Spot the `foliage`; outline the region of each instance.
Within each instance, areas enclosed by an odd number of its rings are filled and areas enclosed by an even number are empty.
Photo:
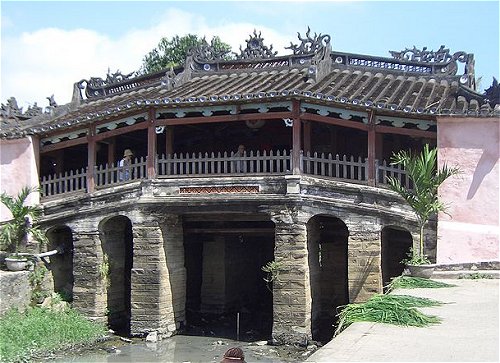
[[[28,279],[30,284],[32,288],[31,299],[32,303],[35,304],[40,300],[41,300],[48,296],[48,291],[43,291],[42,286],[45,276],[48,270],[43,264],[37,264],[35,263],[33,271],[30,272]]]
[[[26,242],[27,236],[30,235],[37,241],[43,244],[47,242],[47,238],[36,224],[41,214],[41,209],[39,205],[32,206],[24,204],[30,193],[37,191],[37,188],[23,187],[16,197],[13,197],[4,192],[0,193],[0,201],[8,208],[12,215],[12,219],[3,225],[0,234],[0,244],[2,249],[5,249],[9,252],[19,252],[21,245]]]
[[[426,288],[438,288],[455,287],[456,285],[446,283],[425,278],[416,277],[408,276],[399,276],[392,279],[388,287],[387,292],[388,293],[396,289],[403,289]]]
[[[412,265],[420,265],[429,264],[431,263],[427,256],[414,252],[414,248],[413,250],[412,246],[407,254],[408,258],[404,259],[401,261],[403,264]]]
[[[414,155],[409,152],[403,150],[393,154],[391,161],[391,165],[402,165],[413,185],[412,189],[406,188],[396,177],[388,177],[388,182],[391,189],[399,194],[410,206],[416,214],[419,227],[419,251],[413,250],[413,256],[411,260],[424,262],[424,227],[432,215],[440,211],[446,211],[446,206],[438,199],[438,188],[447,178],[460,172],[458,168],[449,168],[445,163],[441,168],[437,169],[437,149],[425,144],[421,154]]]
[[[403,295],[375,295],[366,302],[358,304],[349,304],[343,307],[341,311],[338,315],[339,319],[338,325],[335,331],[335,336],[341,332],[354,322],[359,322],[363,321],[385,323],[404,326],[410,326],[423,327],[441,322],[439,318],[435,316],[430,316],[422,313],[415,307],[421,307],[436,306],[442,304],[441,302],[429,299]]]
[[[271,284],[275,281],[279,281],[279,276],[281,271],[283,271],[283,263],[279,261],[273,260],[274,261],[270,261],[260,269],[268,274],[263,278],[267,285],[268,289],[272,292]]]
[[[29,308],[24,312],[12,309],[5,313],[0,319],[0,362],[17,362],[28,361],[38,356],[46,355],[53,351],[58,351],[79,345],[92,343],[104,337],[106,333],[105,326],[88,320],[72,309],[62,312],[58,312],[36,307]]]
[[[473,280],[480,279],[492,279],[494,278],[493,275],[485,273],[472,273],[470,274],[463,274],[459,275],[458,279],[469,279]]]
[[[183,64],[189,51],[194,47],[204,44],[206,41],[193,34],[188,34],[181,37],[177,35],[170,39],[163,37],[158,44],[158,46],[148,53],[143,59],[143,63],[139,72],[141,74],[145,74],[157,72],[167,68],[172,68],[177,67]],[[228,53],[231,51],[231,46],[221,41],[221,40],[218,36],[214,36],[211,41],[211,45],[215,51],[220,52],[222,51]]]

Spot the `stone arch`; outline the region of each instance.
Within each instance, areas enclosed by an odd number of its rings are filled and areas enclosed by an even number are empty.
[[[65,301],[72,302],[73,300],[74,277],[73,270],[73,233],[70,227],[64,225],[60,225],[49,229],[46,234],[48,241],[47,247],[49,252],[56,249],[60,252],[49,257],[50,263],[49,268],[52,273],[53,282],[54,284],[54,292],[58,293]]]
[[[315,215],[307,222],[308,248],[310,279],[312,303],[311,308],[311,328],[313,340],[324,342],[331,340],[334,332],[333,326],[337,315],[337,307],[344,305],[349,302],[348,280],[348,241],[349,231],[345,223],[337,217],[328,215]]]
[[[409,251],[413,244],[413,238],[411,232],[405,228],[394,225],[390,225],[388,226],[384,226],[381,231],[381,262],[382,280],[384,288],[390,283],[391,279],[402,274],[404,269],[404,265],[401,261],[406,258]]]
[[[105,258],[107,258],[109,269],[108,278],[104,278],[102,282],[105,287],[106,295],[108,326],[112,329],[122,334],[129,335],[130,331],[131,305],[131,272],[133,261],[133,243],[132,224],[130,218],[120,215],[104,219],[99,225],[99,232],[103,256],[100,266],[103,270]]]

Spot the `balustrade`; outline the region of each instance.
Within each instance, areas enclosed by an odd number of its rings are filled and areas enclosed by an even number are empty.
[[[245,175],[249,176],[258,175],[282,175],[293,174],[292,153],[286,150],[281,151],[250,151],[240,155],[226,152],[220,153],[182,153],[170,155],[162,155],[156,159],[157,178],[209,177],[231,177]],[[367,171],[368,167],[366,158],[307,152],[301,154],[300,163],[300,170],[302,174],[358,183],[368,183]],[[106,164],[95,167],[93,172],[96,189],[106,188],[148,178],[147,171],[147,162],[145,157],[135,158],[129,167],[121,167],[118,163]],[[72,192],[87,192],[87,169],[82,169],[49,176],[44,176],[41,180],[42,196],[45,197]],[[391,166],[384,161],[380,164],[376,161],[376,170],[375,185],[384,187],[387,183],[387,176],[397,177],[407,187],[413,187],[405,172],[400,166]]]

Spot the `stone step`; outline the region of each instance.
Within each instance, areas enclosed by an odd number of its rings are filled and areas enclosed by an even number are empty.
[[[500,279],[500,270],[492,269],[487,270],[435,270],[432,275],[431,279],[461,279],[459,278],[472,279],[487,278]]]

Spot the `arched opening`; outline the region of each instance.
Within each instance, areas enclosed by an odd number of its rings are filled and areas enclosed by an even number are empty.
[[[49,251],[57,249],[60,253],[49,256],[50,263],[48,266],[52,273],[54,288],[54,292],[58,293],[65,301],[72,302],[73,300],[73,288],[74,284],[73,265],[73,238],[71,229],[66,226],[58,226],[51,229],[47,232],[47,237],[49,241],[47,246]]]
[[[127,217],[121,216],[116,216],[103,221],[100,227],[100,233],[102,245],[103,257],[103,262],[107,260],[108,264],[107,276],[103,282],[107,287],[107,304],[108,326],[117,332],[121,335],[130,335],[131,301],[131,272],[133,260],[133,245],[132,226],[131,222]]]
[[[265,274],[261,268],[268,262],[274,260],[274,223],[268,220],[261,220],[262,216],[227,216],[216,221],[213,216],[184,217],[184,238],[186,275],[186,316],[187,324],[186,335],[209,335],[234,339],[238,337],[241,341],[267,340],[271,338],[273,317],[273,302],[272,293],[264,280]]]
[[[399,227],[391,226],[389,227],[384,227],[381,232],[381,260],[382,278],[384,289],[390,283],[391,279],[400,275],[401,275],[404,269],[404,265],[401,261],[407,257],[407,254],[412,246],[412,237],[409,231]]]
[[[341,219],[334,217],[321,215],[312,217],[307,224],[310,278],[312,302],[311,321],[312,339],[324,343],[332,339],[334,331],[334,325],[336,321],[337,307],[349,303],[348,288],[348,228]]]

